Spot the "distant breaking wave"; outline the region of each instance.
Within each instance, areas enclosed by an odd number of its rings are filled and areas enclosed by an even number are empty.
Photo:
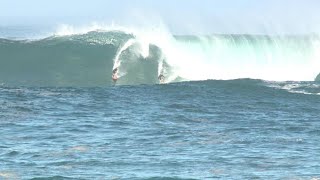
[[[122,85],[147,84],[158,84],[158,74],[164,74],[168,83],[186,80],[227,79],[248,78],[281,81],[313,81],[320,71],[320,42],[319,37],[314,35],[304,36],[272,36],[250,35],[221,35],[199,36],[174,36],[169,33],[161,33],[157,31],[147,34],[142,33],[136,34],[123,31],[114,31],[93,31],[77,34],[54,36],[38,40],[22,40],[0,39],[0,83],[15,86],[105,86],[113,84],[111,78],[113,68],[118,67],[120,77],[117,84]]]

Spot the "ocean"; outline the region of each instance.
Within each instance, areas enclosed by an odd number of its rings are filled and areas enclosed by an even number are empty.
[[[120,28],[92,28],[78,29],[74,27],[66,26],[51,34],[46,31],[35,31],[31,28],[1,27],[0,36],[0,179],[143,179],[147,180],[204,179],[300,179],[313,180],[320,179],[320,84],[318,75],[320,71],[320,37],[314,34],[304,35],[260,35],[238,34],[188,35],[172,35],[168,30],[161,28],[142,29]],[[117,83],[111,81],[112,72],[116,67],[119,71]],[[158,75],[164,75],[165,83],[159,83]]]

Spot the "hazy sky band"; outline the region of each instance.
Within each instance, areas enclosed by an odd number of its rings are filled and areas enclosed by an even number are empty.
[[[263,33],[271,31],[282,33],[316,33],[320,32],[320,0],[160,0],[155,1],[153,0],[97,0],[84,1],[74,0],[50,0],[45,1],[41,0],[1,0],[0,13],[0,25],[4,26],[11,25],[46,24],[60,24],[64,23],[71,24],[78,23],[76,24],[95,22],[109,23],[114,22],[121,24],[133,24],[138,23],[155,24],[161,21],[169,26],[172,31],[179,32],[201,32],[208,33],[212,32],[227,33]]]

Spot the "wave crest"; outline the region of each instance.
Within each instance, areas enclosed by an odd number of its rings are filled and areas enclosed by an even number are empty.
[[[133,30],[129,28],[117,27],[105,28],[98,26],[93,26],[89,28],[78,29],[66,26],[53,36],[38,40],[16,40],[0,39],[0,83],[11,85],[34,86],[103,86],[112,84],[111,75],[114,68],[120,66],[120,78],[117,84],[157,84],[159,74],[165,74],[167,83],[185,80],[228,79],[247,78],[282,81],[290,80],[297,81],[308,81],[313,80],[320,70],[319,55],[319,37],[314,35],[306,36],[281,36],[235,35],[187,36],[174,36],[164,29]]]

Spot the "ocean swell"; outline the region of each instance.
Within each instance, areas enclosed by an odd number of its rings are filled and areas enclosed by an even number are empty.
[[[103,86],[112,84],[111,76],[115,57],[119,48],[125,44],[130,39],[135,37],[131,34],[127,34],[122,32],[91,32],[81,35],[55,36],[39,40],[14,40],[0,39],[0,52],[1,56],[0,65],[0,82],[7,85],[30,86]],[[125,70],[127,75],[118,81],[119,84],[157,83],[158,53],[159,49],[155,46],[150,45],[150,56],[144,58],[139,53],[139,44],[137,43],[126,49],[119,55],[119,59],[126,61],[120,71]]]
[[[22,40],[0,39],[0,83],[11,86],[79,86],[83,87],[92,86],[104,86],[113,85],[111,77],[113,68],[118,67],[120,77],[116,84],[121,85],[148,84],[159,84],[158,76],[163,73],[167,83],[185,80],[230,79],[247,78],[280,81],[314,81],[320,70],[320,44],[319,37],[315,35],[301,36],[273,36],[251,35],[225,35],[191,36],[174,36],[167,32],[156,31],[149,33],[142,32],[138,33],[120,30],[97,30],[78,34],[61,34],[38,40]]]

